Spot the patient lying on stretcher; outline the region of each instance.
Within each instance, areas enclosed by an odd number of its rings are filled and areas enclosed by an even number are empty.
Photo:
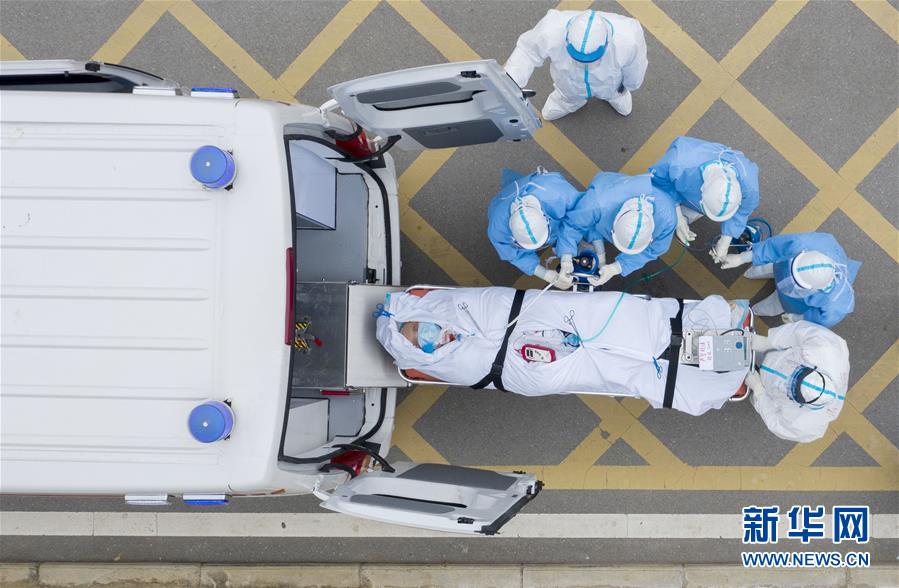
[[[679,313],[679,302],[672,298],[648,299],[615,292],[578,293],[554,292],[526,291],[517,320],[508,328],[516,290],[496,287],[423,290],[390,295],[377,322],[377,337],[399,367],[426,379],[465,386],[495,388],[530,396],[564,393],[597,393],[642,397],[658,408],[664,405],[673,319]],[[721,406],[740,389],[749,368],[723,373],[699,370],[698,366],[679,364],[673,384],[672,408],[696,415]],[[683,329],[717,333],[747,327],[745,306],[729,303],[719,296],[711,296],[701,301],[685,304],[682,313]]]

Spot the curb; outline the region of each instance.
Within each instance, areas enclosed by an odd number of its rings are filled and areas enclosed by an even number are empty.
[[[0,565],[0,586],[6,588],[63,587],[67,588],[88,587],[121,588],[140,586],[153,586],[161,588],[315,587],[352,588],[446,586],[459,587],[533,588],[551,586],[558,588],[698,588],[724,586],[735,588],[763,586],[775,586],[791,588],[831,587],[894,588],[899,585],[899,564],[855,569],[774,569],[758,570],[726,565],[608,566],[544,565],[412,565],[372,564],[318,565],[112,564],[12,563]]]

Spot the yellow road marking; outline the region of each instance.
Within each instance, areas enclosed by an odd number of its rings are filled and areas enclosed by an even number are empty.
[[[293,93],[280,84],[213,20],[192,1],[173,2],[169,7],[169,12],[192,34],[255,93],[262,98],[286,101],[290,102],[294,100]]]
[[[838,208],[843,207],[848,200],[852,200],[855,205],[843,209],[866,232],[895,259],[899,260],[896,249],[896,229],[868,203],[862,203],[863,198],[854,191],[855,186],[881,161],[897,142],[896,128],[899,123],[899,116],[895,111],[842,167],[839,173],[834,171],[800,138],[777,118],[756,98],[737,81],[724,95],[724,100],[788,161],[818,187],[819,191],[785,227],[783,233],[814,231]],[[861,208],[870,214],[860,215]]]
[[[170,2],[145,0],[139,4],[118,28],[94,54],[93,59],[104,62],[117,64],[122,62],[131,51],[158,21],[170,6]]]
[[[627,397],[620,400],[620,404],[636,418],[639,418],[650,406],[647,401],[641,398]]]
[[[862,216],[860,210],[873,211],[875,207],[862,205],[862,198],[853,194],[856,179],[862,178],[874,168],[896,142],[895,132],[897,117],[895,111],[846,163],[839,173],[835,172],[800,138],[776,117],[756,98],[737,81],[724,94],[723,99],[789,162],[819,188],[818,192],[783,229],[782,233],[789,233],[813,231],[820,227],[834,211],[844,205],[848,199],[853,199],[858,205],[847,211],[862,229],[874,238],[893,258],[897,259],[895,228],[878,213]],[[740,293],[751,296],[752,285],[747,281],[740,281],[739,285]],[[764,286],[764,282],[759,281],[755,293]]]
[[[784,29],[807,3],[805,0],[776,1],[759,19],[720,62],[721,67],[735,79],[740,77],[751,64],[770,44]]]
[[[457,284],[465,286],[490,286],[491,282],[452,245],[417,212],[411,206],[400,204],[400,221],[403,233],[427,255]]]
[[[670,467],[675,468],[684,466],[683,462],[678,458],[633,415],[612,398],[604,396],[578,395],[600,418],[608,430],[613,431],[615,426],[626,426],[620,435],[647,463],[653,466]]]
[[[16,60],[22,60],[26,58],[7,40],[5,36],[0,35],[0,60],[5,60],[9,61]]]
[[[572,176],[584,186],[588,185],[594,176],[599,172],[600,168],[551,122],[544,121],[542,126],[535,135],[536,142]]]
[[[456,149],[442,149],[440,150],[425,150],[413,161],[400,177],[398,181],[399,197],[402,202],[409,204],[412,199],[452,156]]]
[[[773,491],[891,491],[899,490],[899,472],[896,468],[874,467],[794,467],[783,469],[765,466],[699,466],[687,468],[670,468],[654,466],[592,466],[584,472],[577,472],[578,489],[595,490],[659,490],[690,491],[703,490],[768,492]],[[476,466],[482,469],[498,471],[524,471],[536,474],[546,484],[546,488],[556,490],[568,489],[575,473],[568,467],[537,464]]]
[[[852,405],[846,405],[840,415],[841,428],[878,463],[885,468],[891,468],[899,471],[899,449],[876,428]]]
[[[899,340],[897,340],[854,385],[847,395],[847,402],[853,406],[860,412],[864,412],[868,407],[880,394],[899,374]]]
[[[838,181],[837,173],[812,149],[739,82],[734,82],[722,96],[725,102],[739,115],[796,169],[818,188],[823,189],[827,183]]]
[[[878,245],[897,262],[899,262],[899,234],[896,227],[888,220],[869,202],[856,191],[852,191],[849,195],[841,204],[840,208],[848,217]]]
[[[537,277],[522,274],[511,287],[518,289],[543,289],[546,285],[546,283]]]
[[[874,169],[880,162],[899,142],[899,109],[896,109],[844,164],[839,170],[839,174],[855,186],[861,183]]]
[[[899,109],[887,119],[840,169],[839,174],[857,187],[862,182],[899,142]],[[886,219],[881,212],[857,192],[853,189],[840,203],[841,210],[875,242],[889,254],[895,261],[899,262],[899,232],[890,220]]]
[[[318,34],[281,75],[278,80],[281,85],[296,94],[347,39],[378,5],[378,0],[357,0],[348,2]]]
[[[854,0],[854,4],[863,12],[878,26],[895,41],[899,43],[899,12],[885,0]]]
[[[686,282],[702,297],[714,294],[721,294],[726,296],[729,289],[709,270],[694,256],[687,252],[683,257],[679,265],[673,269],[677,275]],[[672,247],[661,259],[670,266],[675,262],[680,253],[681,245],[672,240]],[[699,255],[709,255],[705,252],[700,252]]]
[[[591,7],[593,3],[592,0],[561,0],[555,8],[558,10],[585,10]]]
[[[448,463],[445,457],[429,444],[427,440],[411,427],[403,427],[397,426],[393,434],[392,443],[413,461],[421,463],[440,463],[444,464]]]
[[[455,148],[442,150],[425,151],[416,158],[399,178],[400,224],[402,231],[457,284],[468,286],[488,286],[492,283],[410,205],[412,199],[455,152]]]
[[[620,170],[624,173],[631,174],[646,173],[649,166],[659,160],[672,141],[679,136],[684,134],[695,125],[715,102],[730,82],[719,77],[711,80],[702,80],[675,109],[657,128],[648,139],[631,157]]]
[[[661,9],[653,3],[640,0],[618,0],[621,5],[664,45],[698,77],[704,79],[714,75],[721,75],[722,69],[719,63],[713,58],[691,37]]]
[[[417,386],[409,394],[396,408],[395,419],[395,429],[393,435],[393,444],[400,448],[411,460],[419,462],[447,463],[446,459],[426,440],[413,428],[415,424],[447,390],[447,386]]]
[[[398,13],[445,57],[449,61],[468,61],[481,59],[479,55],[445,23],[425,5],[419,1],[399,0],[388,0],[391,7]]]
[[[592,430],[578,445],[557,467],[558,477],[556,484],[567,489],[577,489],[585,487],[585,474],[593,465],[611,446],[615,441],[610,438],[605,438],[602,428],[597,427]]]
[[[809,467],[820,455],[824,453],[843,431],[834,425],[827,430],[822,438],[810,443],[797,443],[781,460],[776,467],[780,468],[789,469],[797,467]]]
[[[583,483],[583,470],[592,466],[625,432],[633,421],[632,419],[602,420],[603,408],[597,405],[603,401],[602,397],[591,395],[578,395],[578,397],[600,417],[601,421],[599,425],[560,462],[559,467],[570,468],[572,480],[572,487],[578,487],[577,484]]]
[[[896,131],[899,126],[899,111],[895,111],[850,158],[837,173],[828,168],[817,170],[827,178],[820,180],[819,191],[784,229],[783,233],[814,231],[838,208],[842,209],[849,217],[895,260],[899,261],[899,253],[896,249],[897,230],[879,211],[853,190],[879,163],[899,141],[899,136]],[[801,143],[804,149],[812,151],[788,129],[786,143]],[[821,167],[827,165],[821,160]]]
[[[825,452],[841,433],[846,433],[871,457],[879,464],[885,468],[896,468],[899,463],[899,450],[853,406],[847,403],[842,410],[839,418],[831,425],[823,438],[814,442],[806,444],[799,444],[786,455],[777,465],[777,469],[787,469],[809,466]]]

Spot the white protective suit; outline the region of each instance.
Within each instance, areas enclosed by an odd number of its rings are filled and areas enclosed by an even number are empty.
[[[751,402],[771,432],[782,439],[801,442],[810,442],[820,438],[824,435],[830,423],[838,417],[843,406],[848,386],[849,372],[849,352],[845,340],[826,328],[807,321],[799,321],[770,329],[768,335],[768,340],[773,349],[766,352],[760,364],[759,375],[764,389],[752,389]],[[821,406],[800,405],[789,396],[788,386],[791,375],[800,366],[814,367],[831,379],[835,388],[828,396],[829,400]]]
[[[535,68],[540,67],[548,57],[551,61],[550,72],[555,88],[548,98],[543,108],[544,119],[552,120],[573,112],[584,106],[590,97],[612,102],[625,97],[630,100],[629,92],[641,87],[648,64],[646,45],[642,28],[638,20],[612,13],[600,12],[596,14],[604,19],[612,34],[605,52],[598,61],[586,64],[574,60],[566,50],[566,25],[581,11],[561,11],[551,8],[535,27],[520,36],[513,52],[504,66],[506,71],[521,88],[526,87]],[[617,92],[622,85],[626,93]]]
[[[603,393],[644,398],[657,408],[663,404],[668,361],[658,358],[670,344],[671,330],[669,319],[677,314],[679,304],[673,298],[650,299],[614,292],[579,293],[547,292],[529,309],[529,302],[541,291],[529,290],[524,298],[521,317],[515,325],[505,357],[502,377],[503,387],[508,391],[529,396],[566,393]],[[377,322],[377,338],[401,369],[415,369],[448,383],[471,387],[489,373],[503,339],[515,291],[510,288],[490,287],[435,290],[420,298],[404,293],[390,295],[385,305],[392,316],[381,316]],[[695,366],[679,365],[672,408],[696,415],[721,406],[738,390],[749,369],[724,373],[701,371]],[[585,343],[572,353],[551,363],[534,363],[526,361],[512,343],[523,333],[546,330],[572,331],[573,327],[564,320],[573,312],[574,325]],[[719,296],[711,296],[700,302],[684,305],[683,329],[694,327],[726,329],[741,322],[742,308],[732,311],[730,304]],[[398,330],[397,324],[409,321],[435,322],[463,336],[429,354],[412,345]],[[600,336],[588,342],[603,326],[619,299],[618,309]]]

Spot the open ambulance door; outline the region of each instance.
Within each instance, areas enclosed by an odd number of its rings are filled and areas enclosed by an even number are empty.
[[[318,496],[324,499],[320,506],[345,514],[378,521],[427,529],[460,533],[493,535],[539,493],[543,485],[533,474],[500,472],[442,464],[431,464],[397,463],[393,472],[383,470],[365,473],[340,485],[329,495],[317,491]]]
[[[377,135],[386,140],[394,139],[401,148],[408,150],[437,149],[503,141],[516,141],[532,138],[541,123],[527,96],[493,59],[463,62],[455,62],[402,70],[365,77],[331,86],[328,90],[345,115],[363,127],[371,136]]]

